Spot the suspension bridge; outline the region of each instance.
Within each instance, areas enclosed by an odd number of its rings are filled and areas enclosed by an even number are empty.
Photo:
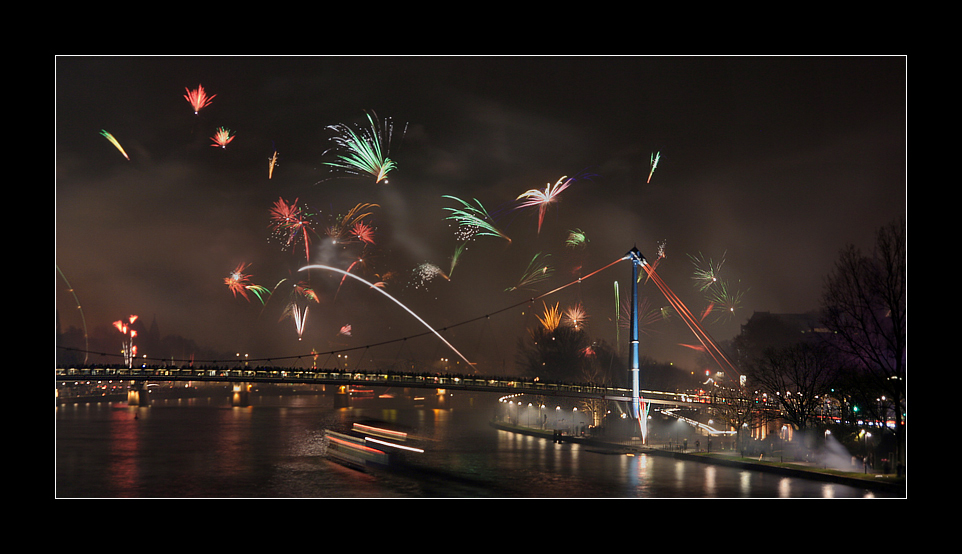
[[[642,391],[639,386],[640,363],[638,309],[638,284],[642,269],[665,296],[704,347],[724,371],[738,374],[734,366],[700,325],[697,319],[661,279],[638,249],[633,247],[627,254],[577,280],[525,301],[529,302],[542,298],[594,275],[622,261],[630,261],[632,265],[632,286],[629,328],[629,366],[632,388],[616,388],[591,384],[575,384],[499,377],[438,375],[420,373],[395,373],[351,371],[260,369],[128,368],[84,369],[58,368],[56,372],[58,381],[65,384],[71,380],[114,379],[129,381],[131,385],[130,402],[136,402],[137,393],[145,391],[149,381],[229,382],[234,384],[235,396],[244,396],[252,384],[268,382],[275,383],[324,385],[335,387],[342,394],[349,395],[351,386],[423,388],[438,388],[468,391],[559,396],[622,402],[628,402],[630,417],[638,422],[642,436],[646,435],[646,420],[652,404],[681,405],[710,402],[710,398],[663,391]],[[466,358],[416,314],[388,294],[373,287],[409,312],[470,365]],[[318,268],[334,271],[362,281],[359,277],[329,266],[308,266],[301,269]],[[516,307],[511,305],[500,312]]]

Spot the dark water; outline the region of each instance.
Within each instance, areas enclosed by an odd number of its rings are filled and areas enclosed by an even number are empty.
[[[102,403],[56,407],[56,498],[857,498],[886,496],[857,488],[653,456],[628,456],[597,453],[577,444],[563,444],[494,429],[487,424],[497,409],[497,398],[486,394],[449,397],[442,408],[381,399],[356,399],[352,408],[334,408],[332,397],[317,395],[255,397],[250,407],[234,408],[226,397],[155,401],[148,409]],[[427,448],[413,459],[414,471],[361,473],[319,457],[324,430],[362,419],[377,419],[403,426]]]

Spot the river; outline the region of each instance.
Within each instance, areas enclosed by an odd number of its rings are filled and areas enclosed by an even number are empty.
[[[495,429],[488,424],[498,410],[497,397],[489,394],[452,394],[439,403],[433,399],[420,403],[407,399],[355,398],[350,408],[335,408],[330,395],[252,395],[250,407],[232,407],[227,396],[152,400],[150,407],[130,407],[123,403],[64,404],[55,408],[55,498],[872,498],[886,495],[848,486],[649,455],[604,454],[578,444],[562,443]],[[381,420],[408,430],[426,450],[410,457],[414,470],[361,472],[320,457],[324,429],[342,428],[357,420]]]

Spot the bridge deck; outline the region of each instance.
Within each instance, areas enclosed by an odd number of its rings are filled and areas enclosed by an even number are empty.
[[[262,369],[124,368],[57,368],[56,379],[62,381],[81,379],[116,379],[134,381],[177,381],[273,383],[332,385],[354,385],[419,388],[441,388],[454,390],[587,398],[631,402],[631,389],[587,384],[573,384],[516,378],[385,372],[355,372],[338,370]],[[709,403],[709,397],[670,392],[642,390],[641,395],[646,401],[655,404],[686,405],[693,403]]]

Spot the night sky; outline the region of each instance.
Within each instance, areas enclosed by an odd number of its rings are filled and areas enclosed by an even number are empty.
[[[365,220],[375,228],[375,245],[363,251],[365,263],[351,271],[372,283],[389,276],[384,290],[436,328],[481,319],[446,331],[445,337],[484,373],[512,373],[518,337],[545,311],[541,301],[483,317],[573,281],[620,258],[635,246],[651,261],[665,244],[657,272],[695,313],[707,305],[693,278],[693,255],[724,263],[718,275],[743,296],[738,310],[725,318],[710,313],[703,325],[717,341],[731,339],[754,312],[798,313],[818,309],[824,280],[847,243],[871,251],[876,229],[906,213],[906,59],[902,57],[434,57],[56,57],[56,214],[55,263],[74,288],[89,330],[132,315],[215,350],[273,359],[384,342],[427,331],[415,318],[365,284],[325,271],[299,272],[306,265],[303,247],[285,250],[270,234],[269,210],[279,198],[311,208],[318,233],[311,243],[312,261],[346,269],[362,252],[360,243],[332,246],[323,233],[336,217],[360,203],[379,204]],[[398,164],[385,184],[330,168],[333,124],[363,125],[370,110],[395,129],[389,155]],[[615,342],[614,280],[627,298],[632,266],[626,261],[542,299],[563,309],[581,303],[593,338]],[[476,235],[449,276],[418,283],[415,268],[429,262],[447,272],[459,240],[444,195],[481,202],[510,240]],[[319,292],[299,341],[293,320],[281,317],[291,292],[281,285],[266,304],[233,296],[223,280],[242,262],[252,282],[270,288],[304,278]],[[694,337],[677,318],[646,326],[641,352],[659,360],[698,365]],[[456,357],[434,336],[358,351],[372,359]],[[519,194],[553,184],[564,176],[576,178],[548,209],[539,233],[537,209],[516,209]],[[551,277],[526,290],[510,290],[536,253],[550,254]],[[58,273],[55,299],[63,328],[82,325],[73,301]],[[184,95],[201,84],[214,100],[196,116]],[[639,293],[657,307],[668,305],[655,286],[642,284]],[[226,148],[213,147],[211,138],[222,125],[236,136]],[[583,248],[569,248],[564,241],[574,228],[589,238]],[[99,131],[108,130],[130,156],[129,162]],[[267,162],[276,149],[280,160],[269,180]],[[650,158],[657,151],[662,156],[649,184]]]

